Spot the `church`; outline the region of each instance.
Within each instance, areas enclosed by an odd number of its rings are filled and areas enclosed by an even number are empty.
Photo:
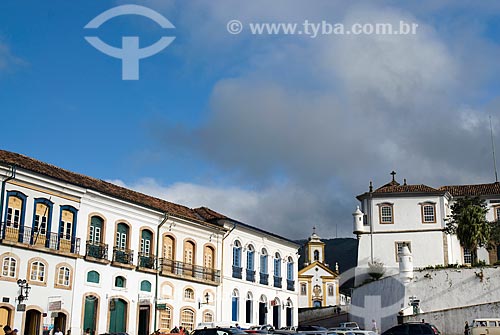
[[[316,233],[313,227],[313,232],[305,246],[305,258],[304,267],[298,272],[299,290],[299,308],[334,306],[340,305],[338,264],[335,266],[335,270],[331,270],[329,266],[325,261],[325,244]]]

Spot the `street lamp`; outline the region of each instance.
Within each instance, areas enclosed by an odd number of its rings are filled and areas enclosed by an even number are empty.
[[[17,283],[20,289],[20,293],[18,297],[17,298],[18,302],[21,304],[23,301],[28,299],[29,291],[30,293],[31,288],[27,282],[27,280],[25,279],[19,279],[18,278]]]
[[[206,304],[207,305],[209,304],[209,300],[210,296],[208,292],[204,295],[205,299],[206,302],[203,302],[199,301],[198,304],[198,308],[201,309],[201,306]]]

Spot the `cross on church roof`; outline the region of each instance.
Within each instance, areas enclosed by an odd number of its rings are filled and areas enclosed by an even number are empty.
[[[395,181],[395,177],[396,173],[397,172],[393,171],[390,173],[392,176],[392,181]]]

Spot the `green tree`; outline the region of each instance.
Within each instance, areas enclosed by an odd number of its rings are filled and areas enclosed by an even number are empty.
[[[451,216],[447,218],[445,233],[450,234],[456,234],[457,237],[462,247],[468,249],[472,255],[472,264],[475,264],[477,260],[477,248],[487,246],[490,244],[491,230],[492,226],[486,219],[486,215],[488,211],[486,201],[477,197],[464,197],[456,200],[451,207],[452,212]]]

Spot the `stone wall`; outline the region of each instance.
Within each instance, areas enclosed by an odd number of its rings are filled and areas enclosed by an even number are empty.
[[[471,326],[472,320],[476,318],[498,318],[500,315],[500,300],[499,302],[489,303],[444,310],[431,312],[408,316],[400,318],[401,322],[416,321],[420,321],[423,319],[427,322],[435,325],[440,330],[442,334],[451,335],[463,335],[464,331],[464,324],[467,320]]]

